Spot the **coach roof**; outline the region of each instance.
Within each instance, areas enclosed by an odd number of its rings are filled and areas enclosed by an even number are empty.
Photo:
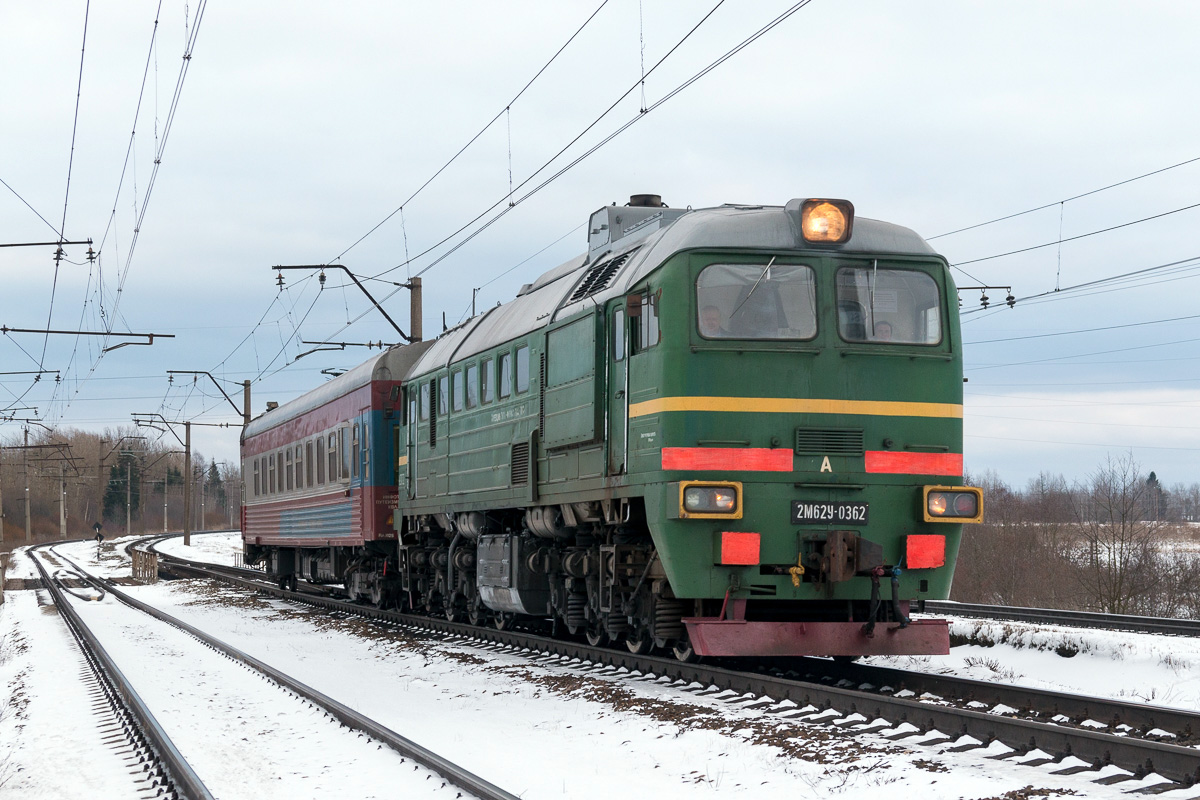
[[[392,348],[372,358],[293,400],[266,412],[253,420],[246,427],[243,434],[243,440],[262,433],[344,396],[373,381],[400,381],[412,365],[435,342],[419,342],[414,344]]]

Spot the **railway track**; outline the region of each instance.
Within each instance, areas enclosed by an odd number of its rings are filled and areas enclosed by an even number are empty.
[[[516,796],[494,785],[451,761],[287,675],[194,627],[132,597],[107,580],[89,574],[64,555],[54,554],[67,563],[82,580],[123,604],[188,634],[212,649],[259,674],[324,712],[346,728],[368,736],[431,771],[466,793],[484,800],[516,800]],[[208,789],[137,693],[129,679],[117,668],[116,661],[105,649],[99,636],[90,630],[81,616],[63,596],[63,585],[48,573],[39,558],[35,558],[44,583],[86,651],[101,666],[99,678],[113,686],[112,693],[122,701],[122,707],[130,719],[130,736],[154,756],[146,768],[162,776],[161,781],[171,794],[188,800],[214,797]]]
[[[990,619],[999,619],[1080,627],[1148,633],[1200,636],[1200,620],[1193,620],[1062,610],[932,601],[926,601],[925,608],[928,613]]]
[[[349,603],[325,593],[291,591],[272,585],[259,571],[210,565],[162,555],[159,569],[176,575],[216,578],[259,592],[339,612],[382,620],[465,641],[542,654],[568,662],[625,670],[632,674],[652,675],[688,686],[700,686],[762,699],[791,708],[813,708],[812,716],[822,716],[833,710],[846,719],[862,718],[862,727],[885,732],[887,738],[924,737],[922,743],[966,750],[999,742],[1021,755],[1039,750],[1047,756],[1032,763],[1057,765],[1064,775],[1114,765],[1140,778],[1156,774],[1164,779],[1153,791],[1190,787],[1200,781],[1200,750],[1193,746],[1198,736],[1195,713],[1058,692],[919,673],[806,659],[801,666],[734,663],[724,665],[688,664],[667,658],[635,655],[524,631],[499,631]],[[1071,766],[1060,763],[1069,755],[1079,760]]]
[[[50,594],[64,621],[79,645],[102,691],[109,710],[119,722],[122,736],[129,742],[141,764],[151,789],[162,788],[170,796],[195,800],[206,800],[213,796],[175,746],[127,677],[64,596],[66,588],[60,579],[49,573],[42,559],[33,554],[47,545],[32,548],[30,555],[40,574],[43,586]]]

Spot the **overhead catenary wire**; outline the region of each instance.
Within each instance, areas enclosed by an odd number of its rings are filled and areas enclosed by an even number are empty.
[[[1200,202],[1147,217],[1066,238],[1060,238],[1053,241],[1006,252],[958,262],[950,266],[956,267],[1004,257],[1073,241],[1139,224],[1200,207]]]
[[[1085,296],[1100,292],[1088,292],[1080,294],[1085,290],[1096,289],[1112,284],[1117,286],[1112,291],[1160,283],[1166,280],[1174,280],[1192,277],[1189,273],[1200,271],[1200,255],[1198,255],[1153,266],[1101,278],[1066,287],[1017,298],[1016,302],[1021,308],[1043,302]],[[978,308],[963,311],[961,315],[966,316],[981,313],[987,309]],[[1175,278],[1161,279],[1161,275],[1176,275]],[[997,309],[986,315],[996,313],[1004,309]],[[1156,280],[1144,280],[1153,275]]]
[[[120,311],[120,303],[135,251],[138,237],[144,225],[145,215],[163,157],[194,50],[207,0],[200,0],[195,19],[185,44],[181,65],[163,133],[154,154],[154,165],[135,223],[124,266],[119,277],[111,308],[102,325],[103,330],[112,332],[118,319],[122,318]],[[133,132],[119,180],[113,213],[114,214],[130,160],[138,117],[142,105],[149,68],[154,51],[161,6],[160,0],[155,16],[150,45],[140,87]],[[76,396],[86,382],[95,372],[105,353],[109,339],[105,338],[99,344],[97,353],[86,375],[76,383],[72,397]],[[101,250],[112,227],[112,215],[101,245]],[[69,409],[70,400],[66,400],[63,410]],[[57,401],[57,397],[52,397],[51,405]]]
[[[382,220],[361,236],[357,240],[327,263],[331,264],[341,259],[351,250],[385,224],[398,213],[402,214],[404,207],[410,203],[434,181],[502,117],[509,113],[513,105],[554,62],[562,53],[591,22],[610,0],[603,0],[583,23],[520,90],[511,100],[465,144],[447,161],[440,167],[405,200]],[[510,174],[510,195],[512,190]]]
[[[662,98],[606,136],[601,141],[505,208],[441,256],[415,274],[421,276],[488,228],[509,212],[553,182],[653,111],[809,4],[812,0],[801,0],[733,48],[685,81]],[[531,174],[516,189],[523,188],[544,171],[609,114],[621,102],[636,90],[640,84],[640,78],[599,116],[557,153]],[[368,277],[378,279],[425,256],[452,240],[507,201],[502,197],[471,220],[438,242],[404,262]],[[688,39],[722,4],[721,0],[674,46],[646,73],[647,78]]]
[[[605,144],[630,127],[646,114],[663,104],[780,24],[812,1],[801,0],[733,48],[685,81],[658,101],[616,130],[552,176],[511,204],[448,251],[413,276],[421,276],[491,226],[506,214],[601,148]],[[632,85],[612,104],[579,134],[515,188],[521,189],[548,167],[604,118],[640,85],[640,80]],[[507,202],[510,195],[506,195],[455,232],[438,243],[394,267],[364,278],[378,280],[383,276],[409,264],[441,246],[480,220],[497,207]],[[647,77],[659,67],[719,9],[725,0],[720,1],[645,73]],[[337,336],[369,312],[365,312],[330,336]],[[384,302],[400,290],[396,289],[379,301]],[[289,365],[286,364],[270,374],[275,374]]]
[[[79,73],[73,118],[71,141],[61,224],[59,229],[61,242],[64,238],[63,233],[66,229],[66,222],[69,204],[71,180],[82,92],[82,84],[86,50],[88,23],[90,16],[90,0],[85,5],[85,15],[83,27]],[[51,329],[60,265],[60,259],[56,256],[46,328]],[[48,332],[44,338],[42,352],[39,361],[39,369],[43,368],[49,337]]]
[[[1095,189],[1076,195],[1029,209],[968,226],[926,238],[928,241],[976,229],[1060,205],[1130,183],[1193,163],[1200,161],[1200,157],[1195,157],[1184,161]]]

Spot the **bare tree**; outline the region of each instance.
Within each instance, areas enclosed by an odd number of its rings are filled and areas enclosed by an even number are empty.
[[[1081,540],[1077,578],[1091,605],[1109,613],[1130,613],[1147,611],[1147,601],[1163,579],[1157,533],[1162,526],[1160,521],[1145,514],[1151,506],[1150,493],[1157,491],[1157,482],[1149,483],[1130,454],[1115,459],[1111,456],[1092,474],[1087,482],[1076,487],[1075,513]]]

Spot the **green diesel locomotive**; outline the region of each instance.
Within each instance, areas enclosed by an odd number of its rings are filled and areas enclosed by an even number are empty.
[[[906,227],[855,217],[852,204],[841,200],[792,200],[785,205],[671,209],[653,195],[639,195],[627,205],[601,208],[589,219],[588,252],[525,285],[517,297],[428,342],[398,349],[372,380],[388,381],[377,407],[362,409],[362,471],[396,487],[390,532],[341,547],[329,540],[287,557],[306,578],[345,581],[351,594],[482,624],[552,621],[560,631],[624,644],[635,653],[668,648],[677,656],[934,654],[949,652],[945,621],[909,619],[915,603],[948,597],[962,526],[982,518],[982,492],[962,483],[962,353],[956,293],[946,261]],[[247,555],[275,554],[248,540]]]

